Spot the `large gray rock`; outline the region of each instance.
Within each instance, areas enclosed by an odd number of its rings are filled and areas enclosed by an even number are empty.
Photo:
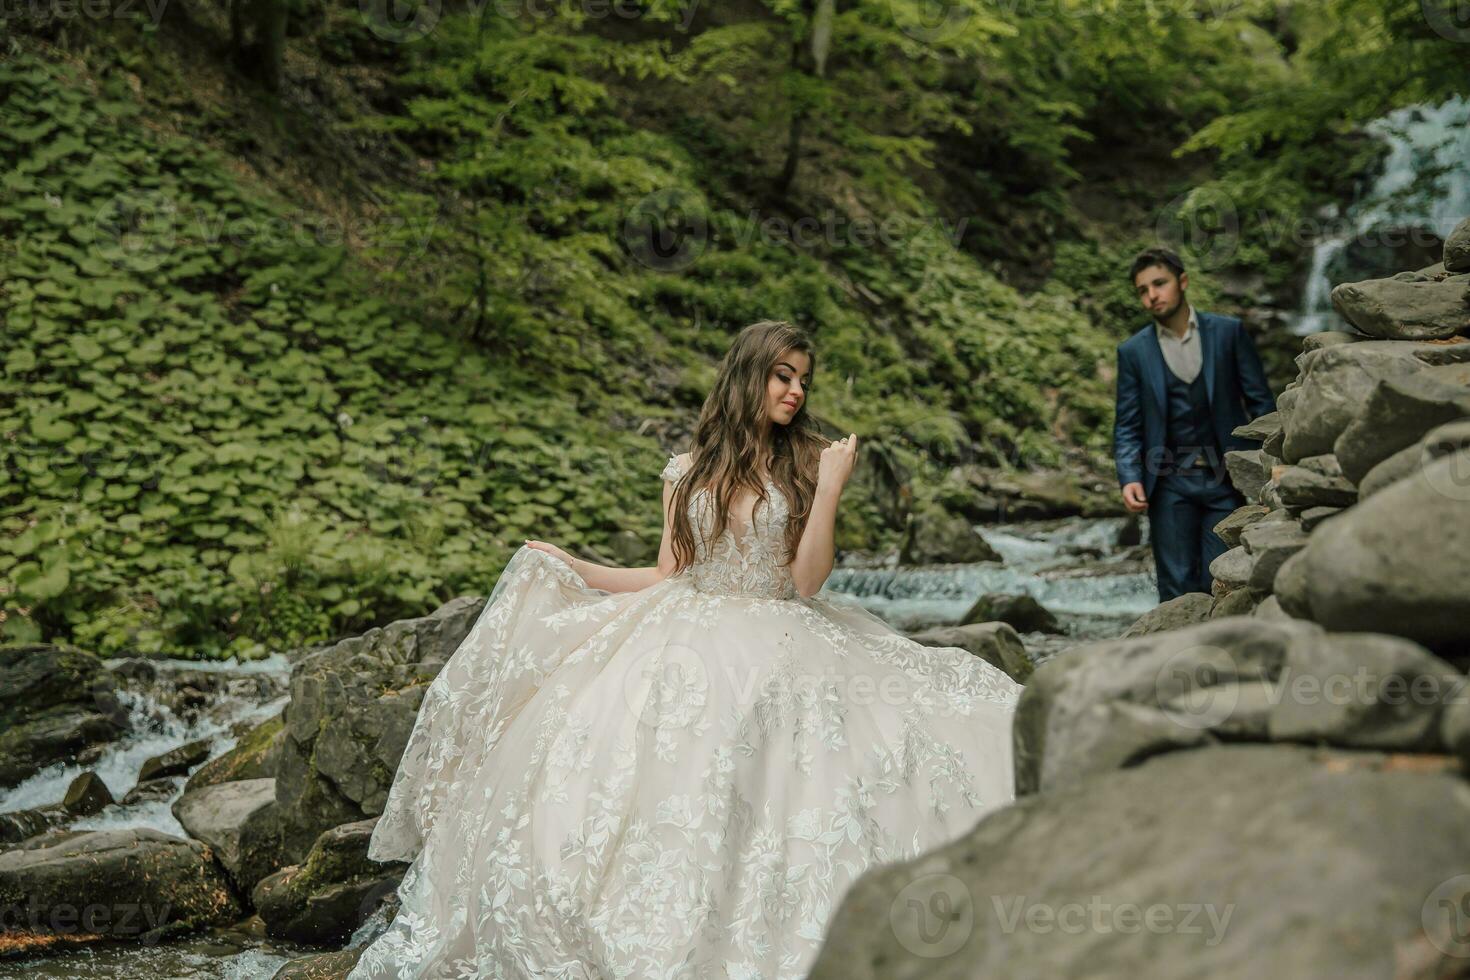
[[[1159,604],[1135,621],[1121,636],[1127,638],[1178,629],[1203,622],[1209,618],[1215,599],[1210,593],[1194,592],[1181,595]]]
[[[1462,451],[1437,459],[1317,528],[1303,552],[1282,568],[1275,586],[1283,607],[1294,615],[1304,615],[1334,630],[1373,630],[1411,638],[1448,655],[1460,655],[1470,638],[1470,522],[1470,452]],[[1286,582],[1282,580],[1299,560],[1302,564]]]
[[[1017,795],[1042,791],[1185,744],[1219,739],[1320,742],[1346,747],[1410,751],[1440,751],[1439,720],[1443,702],[1462,676],[1450,665],[1403,638],[1371,633],[1328,633],[1312,623],[1235,616],[1167,633],[1087,644],[1071,648],[1038,667],[1019,700],[1013,729]]]
[[[1245,504],[1215,525],[1214,530],[1229,549],[1240,545],[1240,534],[1247,527],[1259,521],[1267,515],[1268,509],[1260,504]]]
[[[1296,464],[1284,467],[1277,478],[1278,491],[1284,505],[1296,512],[1319,506],[1344,507],[1352,505],[1358,498],[1356,487],[1344,477],[1336,457],[1330,454],[1305,457]]]
[[[1213,580],[1216,595],[1245,587],[1253,578],[1254,559],[1243,545],[1228,550],[1216,557],[1208,567]]]
[[[318,838],[302,866],[290,866],[259,882],[251,897],[270,935],[299,942],[327,944],[341,941],[361,925],[376,908],[379,901],[394,891],[408,865],[396,862],[383,864],[368,859],[367,852],[376,817],[329,829]]]
[[[1448,423],[1433,429],[1416,444],[1397,452],[1373,467],[1363,479],[1359,488],[1360,498],[1365,498],[1418,471],[1426,463],[1470,447],[1470,419]]]
[[[1265,595],[1271,591],[1277,572],[1287,559],[1307,545],[1308,535],[1295,521],[1263,522],[1246,529],[1242,536],[1243,546],[1253,559],[1247,587]]]
[[[148,941],[238,919],[243,910],[206,845],[173,837],[148,827],[125,830],[67,832],[0,853],[0,907],[25,911],[27,922],[7,922],[7,952],[54,949],[58,934],[69,933]]]
[[[1224,457],[1231,484],[1250,502],[1257,501],[1263,487],[1271,479],[1273,467],[1280,461],[1268,454],[1263,450],[1237,450],[1227,451]]]
[[[930,647],[960,647],[1004,671],[1017,682],[1024,683],[1035,668],[1016,630],[1007,623],[997,621],[946,627],[936,627],[912,634],[911,639]]]
[[[1355,484],[1359,484],[1372,468],[1395,453],[1415,444],[1430,430],[1440,425],[1470,416],[1470,364],[1434,366],[1409,378],[1386,380],[1375,386],[1362,410],[1336,439],[1334,447],[1344,475]]]
[[[208,844],[241,893],[246,895],[257,882],[280,867],[283,861],[272,815],[275,805],[275,779],[257,778],[216,784],[185,792],[172,805],[171,812],[191,837]]]
[[[284,712],[285,733],[275,754],[276,810],[284,861],[300,862],[323,830],[380,814],[428,686],[461,644],[484,606],[486,598],[462,597],[450,601],[428,616],[395,622],[311,653],[293,666],[290,684],[291,700]]]
[[[1002,558],[974,528],[966,517],[936,510],[923,512],[911,518],[906,539],[901,552],[901,561],[905,564],[937,564],[988,562],[1001,562]]]
[[[1336,439],[1359,413],[1379,381],[1414,376],[1429,365],[1470,362],[1470,342],[1449,344],[1367,341],[1321,348],[1301,356],[1302,374],[1296,396],[1284,404],[1277,400],[1284,419],[1283,461],[1294,463],[1305,457],[1333,452]]]
[[[1389,278],[1339,284],[1331,292],[1331,305],[1359,330],[1373,337],[1395,340],[1431,340],[1451,337],[1470,328],[1470,306],[1466,303],[1470,292],[1466,283],[1452,279],[1409,281]]]
[[[1470,217],[1460,222],[1446,239],[1443,248],[1443,266],[1446,271],[1454,273],[1470,272]]]
[[[1280,411],[1274,411],[1258,417],[1243,425],[1235,428],[1231,434],[1239,437],[1263,441],[1281,430],[1283,423]]]
[[[1053,613],[1032,596],[1022,593],[988,593],[981,596],[961,618],[961,624],[993,622],[1004,622],[1021,632],[1065,633],[1063,629]]]
[[[54,763],[76,761],[84,753],[112,740],[127,729],[127,714],[119,702],[114,680],[97,656],[72,646],[45,644],[0,644],[0,721],[0,788],[14,786]]]
[[[1458,871],[1470,866],[1470,793],[1444,758],[1391,756],[1278,745],[1228,745],[1164,754],[1125,772],[1089,779],[992,812],[963,837],[912,860],[874,867],[846,891],[808,980],[974,980],[981,977],[1316,978],[1359,980],[1456,975],[1466,947],[1454,912],[1467,895]]]

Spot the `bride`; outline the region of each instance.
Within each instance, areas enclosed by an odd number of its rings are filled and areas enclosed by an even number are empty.
[[[657,566],[625,569],[589,563],[545,542],[529,541],[511,558],[472,629],[429,687],[369,847],[373,861],[411,861],[398,890],[402,905],[387,930],[366,949],[347,979],[510,978],[673,980],[798,978],[809,971],[845,889],[868,867],[912,857],[964,834],[988,811],[1013,801],[1010,726],[1020,688],[1008,675],[960,648],[928,648],[901,635],[850,599],[819,591],[833,567],[835,513],[858,454],[855,434],[827,444],[806,414],[815,357],[806,337],[786,322],[762,321],[742,330],[725,356],[699,419],[690,453],[672,457],[663,471],[664,530]]]

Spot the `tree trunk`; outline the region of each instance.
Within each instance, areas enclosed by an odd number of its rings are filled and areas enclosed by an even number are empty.
[[[287,0],[259,0],[258,6],[257,33],[260,44],[260,81],[272,92],[279,92],[283,84],[283,65],[288,13]]]
[[[283,62],[288,14],[287,0],[233,0],[230,11],[231,44],[237,61],[243,71],[272,92],[280,92],[283,82]]]
[[[826,61],[830,47],[835,11],[835,0],[817,0],[809,37],[797,41],[793,46],[791,66],[797,71],[815,78],[824,78]],[[794,180],[797,172],[804,126],[808,112],[805,106],[799,106],[793,112],[788,134],[786,158],[783,167],[774,184],[776,197],[785,196]]]

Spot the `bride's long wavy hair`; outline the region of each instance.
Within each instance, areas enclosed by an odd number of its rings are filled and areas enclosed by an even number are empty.
[[[742,488],[754,489],[759,498],[756,507],[768,502],[767,488],[760,485],[762,429],[771,426],[770,478],[790,502],[790,519],[785,533],[786,563],[793,558],[814,499],[820,456],[826,445],[808,414],[806,397],[789,424],[771,424],[765,409],[770,374],[784,353],[794,350],[806,353],[815,375],[816,356],[809,337],[788,322],[766,320],[743,327],[721,361],[714,385],[704,403],[693,435],[690,470],[677,485],[671,500],[671,539],[678,571],[693,563],[697,544],[688,511],[689,499],[698,487],[711,487],[715,508],[713,540],[726,530],[731,506]]]

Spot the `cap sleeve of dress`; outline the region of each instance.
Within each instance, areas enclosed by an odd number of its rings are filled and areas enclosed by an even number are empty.
[[[661,475],[662,479],[667,481],[674,482],[686,472],[684,462],[676,455],[672,454]]]

